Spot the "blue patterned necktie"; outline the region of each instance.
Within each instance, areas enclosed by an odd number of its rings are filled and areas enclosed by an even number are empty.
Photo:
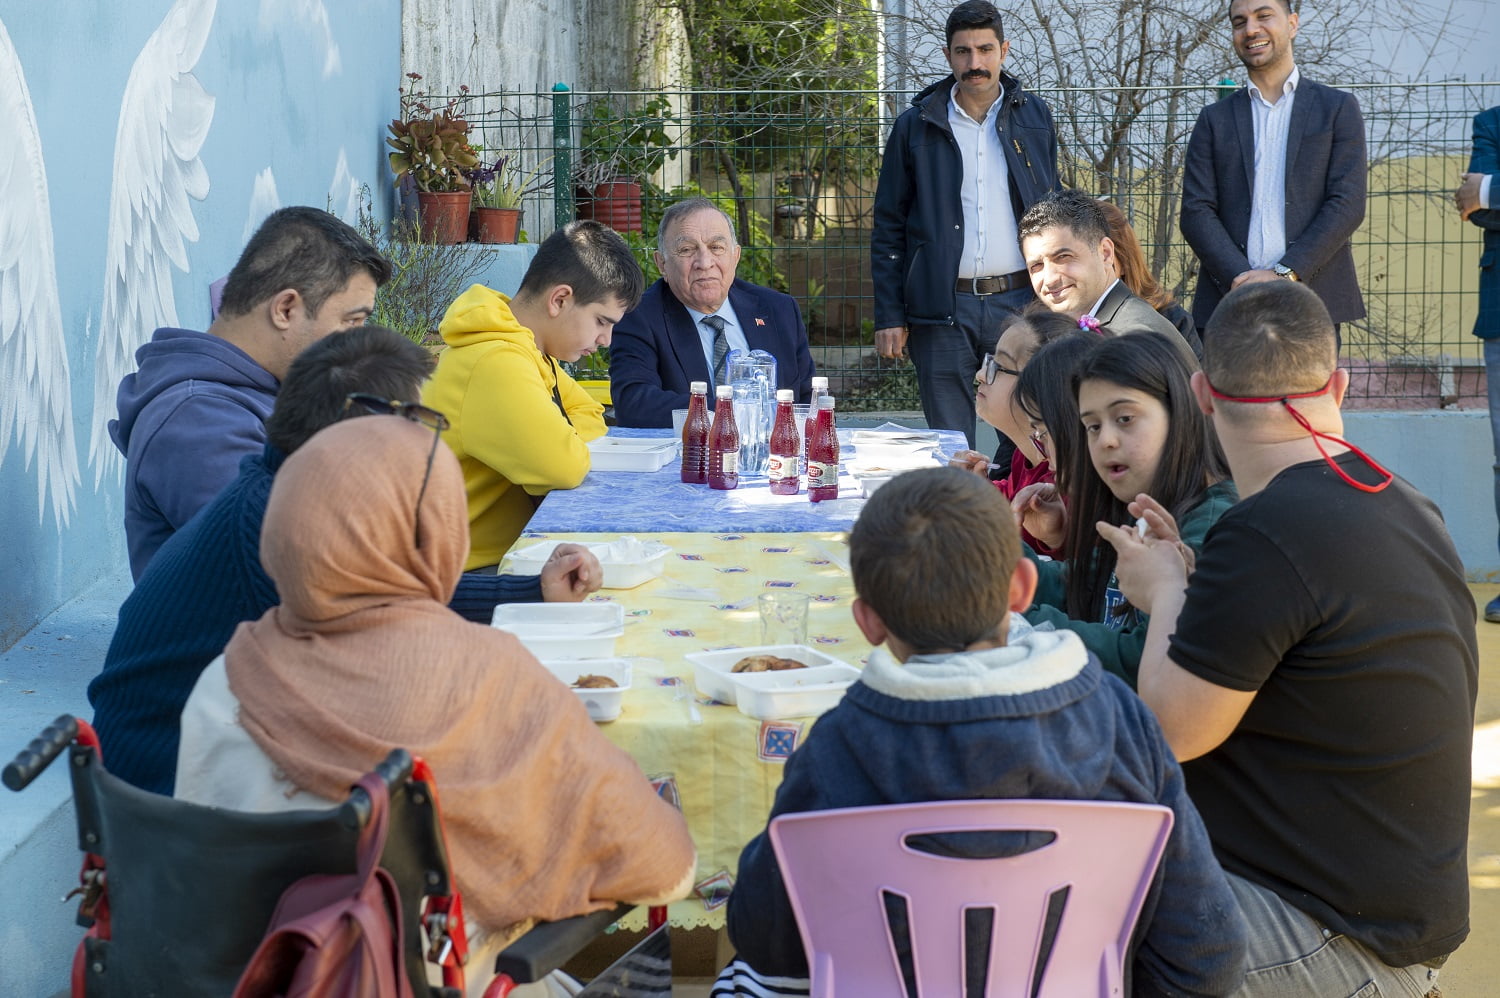
[[[712,330],[714,334],[711,378],[715,387],[723,383],[725,360],[729,351],[729,347],[725,330],[727,324],[725,319],[718,315],[709,315],[700,320]]]

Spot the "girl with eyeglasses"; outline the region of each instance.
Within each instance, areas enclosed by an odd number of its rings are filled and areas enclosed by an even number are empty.
[[[1015,389],[1021,373],[1031,358],[1041,347],[1061,337],[1077,332],[1077,327],[1069,317],[1043,310],[1014,317],[1002,330],[992,353],[986,356],[975,376],[977,416],[1009,440],[1014,447],[1007,474],[993,483],[1009,501],[1017,492],[1034,483],[1052,481],[1053,471],[1016,402]],[[983,477],[988,477],[992,466],[987,456],[975,450],[959,450],[949,464],[968,469]],[[1023,540],[1042,553],[1051,553],[1051,547],[1023,531]]]
[[[1028,621],[1076,631],[1105,667],[1134,686],[1146,633],[1146,617],[1125,601],[1114,575],[1116,551],[1097,534],[1096,523],[1133,524],[1126,506],[1142,491],[1158,498],[1176,519],[1183,544],[1196,555],[1210,526],[1238,499],[1223,453],[1190,388],[1191,363],[1185,351],[1157,333],[1139,333],[1081,344],[1068,339],[1038,352],[1022,378],[1019,392],[1022,407],[1045,434],[1049,457],[1058,470],[1056,486],[1065,496],[1048,527],[1036,528],[1060,541],[1067,559],[1040,562],[1036,605],[1026,614]]]

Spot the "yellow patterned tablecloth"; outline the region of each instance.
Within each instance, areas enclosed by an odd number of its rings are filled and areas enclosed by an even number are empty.
[[[664,533],[635,536],[664,543],[672,549],[661,577],[632,590],[602,590],[592,598],[621,603],[627,623],[616,654],[632,660],[632,689],[625,694],[622,717],[600,728],[616,744],[631,754],[648,776],[670,782],[663,793],[677,793],[698,849],[698,895],[671,906],[670,920],[676,927],[723,926],[723,906],[743,845],[764,828],[786,758],[811,728],[813,717],[761,722],[697,695],[686,653],[760,644],[757,594],[773,588],[790,588],[810,593],[809,644],[852,665],[861,666],[872,648],[860,634],[849,612],[853,594],[842,533]],[[620,534],[527,533],[515,545],[523,548],[541,539],[606,542]]]

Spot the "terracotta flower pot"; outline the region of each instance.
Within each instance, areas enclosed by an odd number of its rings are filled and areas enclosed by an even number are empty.
[[[488,244],[513,244],[517,242],[521,212],[520,208],[503,208],[475,207],[472,211],[469,223],[469,234],[471,241]]]
[[[472,193],[468,190],[451,192],[417,192],[418,212],[418,222],[423,239],[442,244],[458,244],[466,240]]]
[[[641,184],[626,180],[614,180],[596,184],[592,189],[580,188],[577,193],[577,216],[581,219],[590,218],[609,226],[618,232],[642,232]]]

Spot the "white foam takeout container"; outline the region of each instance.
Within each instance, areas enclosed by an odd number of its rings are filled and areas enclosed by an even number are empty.
[[[737,689],[737,708],[741,713],[758,720],[769,720],[820,715],[833,707],[841,700],[849,686],[860,677],[859,670],[844,664],[832,664],[797,670],[736,674],[731,677]]]
[[[776,645],[735,648],[685,654],[685,659],[694,665],[694,682],[699,693],[721,703],[737,705],[740,686],[736,681],[747,675],[752,676],[765,674],[736,674],[731,672],[734,665],[743,658],[754,655],[772,655],[802,662],[810,668],[829,666],[841,666],[847,669],[853,669],[846,663],[806,645]],[[808,670],[787,670],[791,672],[805,672]],[[858,675],[858,670],[853,670],[855,679]]]
[[[665,561],[672,549],[656,541],[641,541],[631,536],[624,536],[610,542],[584,544],[600,562],[603,573],[602,587],[612,589],[632,589],[663,574]],[[521,575],[539,574],[555,548],[566,541],[547,541],[510,552],[509,556],[512,573]]]
[[[604,436],[592,440],[587,445],[591,453],[591,470],[604,472],[615,471],[640,472],[651,472],[659,470],[675,458],[681,440],[668,438],[635,438]]]
[[[938,447],[937,434],[929,432],[869,430],[855,430],[849,441],[854,445],[856,463],[868,466],[874,465],[904,470],[936,463],[934,455]]]
[[[591,659],[543,660],[542,665],[562,682],[570,687],[584,705],[591,719],[597,722],[608,722],[616,719],[621,715],[623,695],[631,688],[631,667],[627,660],[615,658]],[[604,675],[620,684],[614,688],[577,688],[572,684],[583,675]]]
[[[624,632],[624,610],[618,602],[589,602],[579,603],[509,603],[496,606],[491,625],[513,634],[540,660],[606,658],[614,656],[615,644]]]

